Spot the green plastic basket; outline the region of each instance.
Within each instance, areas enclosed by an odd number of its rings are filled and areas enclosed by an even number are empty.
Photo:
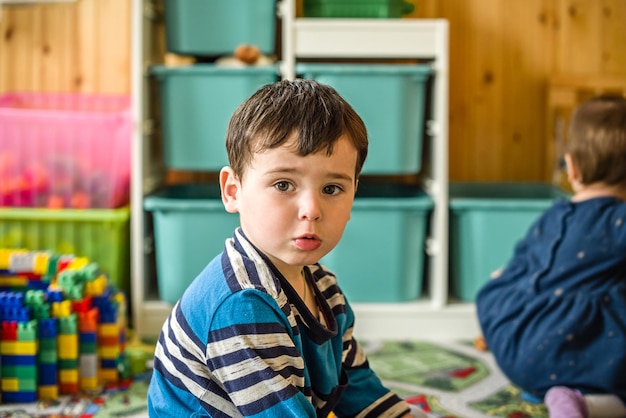
[[[326,18],[399,18],[406,14],[413,12],[415,8],[414,4],[401,0],[304,0],[303,7],[303,13],[304,17]]]
[[[86,257],[92,262],[97,263],[102,270],[108,274],[112,284],[129,294],[130,290],[130,242],[129,227],[130,211],[128,207],[116,209],[91,209],[81,210],[69,209],[57,210],[37,208],[0,208],[0,248],[26,248],[33,251],[40,250]]]

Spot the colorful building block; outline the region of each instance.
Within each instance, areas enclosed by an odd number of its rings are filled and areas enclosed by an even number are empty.
[[[105,383],[116,383],[127,376],[119,366],[125,359],[126,317],[125,296],[110,285],[108,277],[99,270],[98,265],[84,258],[47,252],[32,252],[21,249],[0,249],[0,398],[1,402],[31,402],[37,400],[53,400],[62,394],[76,394],[80,391],[94,391]]]

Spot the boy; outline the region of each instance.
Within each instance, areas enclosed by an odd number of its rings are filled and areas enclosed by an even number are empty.
[[[366,158],[368,144],[365,126],[359,116],[332,88],[310,80],[297,79],[268,85],[256,92],[235,111],[228,126],[226,144],[230,165],[222,169],[219,177],[223,203],[227,212],[239,212],[240,226],[226,243],[223,253],[214,258],[188,288],[164,325],[155,353],[155,369],[147,397],[150,415],[233,417],[326,417],[333,411],[338,417],[410,417],[408,405],[384,387],[369,366],[365,355],[352,335],[354,320],[353,312],[337,285],[334,275],[316,263],[336,246],[349,219],[360,171]]]
[[[539,218],[529,230],[525,238],[517,244],[513,258],[499,276],[485,285],[477,295],[477,311],[485,339],[499,366],[511,381],[533,395],[543,396],[551,418],[626,417],[626,301],[626,98],[619,96],[599,96],[580,104],[572,116],[565,158],[569,181],[574,192],[571,200],[559,200]]]

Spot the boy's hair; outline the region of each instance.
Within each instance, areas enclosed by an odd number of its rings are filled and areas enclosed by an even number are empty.
[[[368,141],[366,128],[362,120],[352,107],[331,87],[312,80],[303,79],[281,81],[263,86],[237,108],[230,120],[226,135],[226,146],[229,163],[236,174],[241,180],[255,153],[280,146],[295,136],[297,142],[295,152],[302,156],[323,151],[330,156],[339,137],[346,134],[357,151],[356,178],[358,178],[367,155]]]
[[[614,185],[626,182],[626,98],[618,95],[603,95],[594,97],[580,104],[575,110],[572,116],[569,128],[567,146],[567,151],[579,168],[583,184],[591,184],[597,182],[602,182],[608,185]]]

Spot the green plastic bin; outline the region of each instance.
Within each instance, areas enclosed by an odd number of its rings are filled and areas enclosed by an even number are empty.
[[[363,174],[382,175],[393,175],[416,174],[421,168],[423,135],[425,123],[425,98],[427,90],[427,82],[432,71],[429,65],[397,64],[341,64],[301,63],[296,66],[296,72],[306,78],[314,79],[322,83],[331,85],[351,104],[365,122],[368,131],[370,142],[368,157],[363,168]]]
[[[221,201],[219,184],[180,184],[165,187],[144,198],[144,208],[152,213],[155,241],[157,284],[160,299],[173,304],[178,300],[188,286],[210,261],[224,249],[225,239],[232,237],[235,230],[239,225],[239,215],[226,212]]]
[[[186,55],[205,56],[214,56],[232,54],[236,47],[241,44],[254,44],[263,52],[270,55],[275,53],[276,33],[276,0],[164,0],[166,44],[168,51]]]
[[[218,171],[228,163],[225,145],[225,136],[229,120],[238,106],[262,86],[278,80],[278,69],[275,65],[267,66],[236,68],[216,66],[212,64],[199,64],[185,67],[175,67],[155,66],[150,69],[158,81],[161,111],[161,119],[164,150],[164,161],[167,168],[194,171]]]
[[[86,257],[92,262],[97,263],[101,270],[109,276],[110,282],[128,295],[130,291],[130,229],[129,225],[130,211],[128,207],[114,209],[65,209],[59,210],[40,208],[0,208],[0,248],[25,248],[32,251],[51,251],[61,254],[73,254],[80,257]]]
[[[415,7],[414,4],[401,0],[304,0],[303,5],[303,13],[304,17],[326,18],[399,18],[406,14],[413,12]]]
[[[337,275],[338,283],[351,302],[402,302],[415,300],[420,298],[424,274],[425,242],[429,216],[433,207],[433,200],[419,188],[400,184],[367,184],[362,182],[359,186],[351,214],[351,218],[337,247],[324,257],[321,262]]]
[[[450,262],[451,292],[452,296],[462,301],[474,301],[477,292],[489,279],[493,272],[506,265],[513,254],[514,248],[518,241],[523,238],[532,223],[559,198],[569,198],[568,193],[552,184],[542,183],[450,183]]]

